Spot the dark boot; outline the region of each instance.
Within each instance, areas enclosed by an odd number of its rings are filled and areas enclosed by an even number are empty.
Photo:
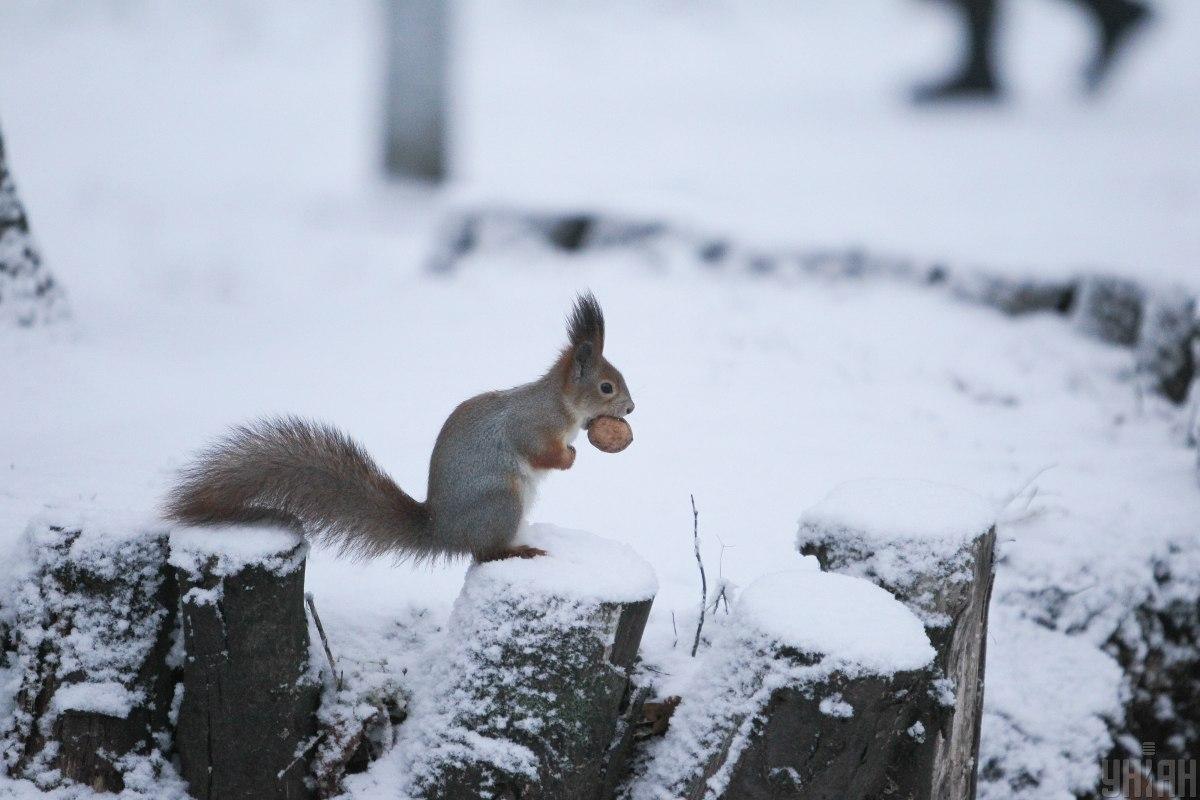
[[[1099,32],[1099,43],[1095,54],[1084,70],[1085,87],[1090,92],[1097,91],[1109,75],[1122,47],[1136,31],[1140,30],[1151,17],[1149,8],[1136,0],[1076,0],[1091,14]]]
[[[1000,88],[995,76],[992,56],[995,25],[995,0],[954,0],[963,15],[967,34],[967,45],[963,66],[957,74],[943,81],[919,87],[913,92],[913,101],[919,103],[928,103],[959,99],[977,99],[992,100],[1000,97]]]

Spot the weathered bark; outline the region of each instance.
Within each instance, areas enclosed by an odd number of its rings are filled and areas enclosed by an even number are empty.
[[[1106,275],[1087,275],[1080,278],[1072,314],[1073,324],[1082,333],[1112,344],[1131,346],[1137,342],[1143,314],[1144,290],[1136,281]]]
[[[822,569],[862,576],[888,590],[922,619],[935,652],[935,691],[945,697],[951,710],[939,728],[928,731],[936,746],[931,797],[958,800],[975,797],[986,656],[988,612],[994,577],[995,527],[973,530],[978,524],[965,520],[961,537],[947,537],[931,531],[929,536],[874,536],[850,527],[830,526],[825,519],[813,524],[803,519],[797,541],[801,553],[817,557]],[[911,569],[893,570],[878,568],[884,563],[904,563],[917,552],[926,556],[913,560]],[[925,503],[938,503],[940,488],[930,487]],[[904,482],[913,493],[927,490],[921,482]],[[898,529],[908,530],[915,526],[897,518]],[[863,495],[862,502],[871,503],[873,498]]]
[[[303,591],[305,546],[298,537],[286,538],[278,551],[262,554],[243,563],[232,563],[210,553],[184,551],[173,536],[172,564],[176,566],[181,596],[181,614],[186,656],[183,667],[182,700],[175,735],[182,773],[192,795],[203,800],[293,800],[314,796],[305,781],[316,732],[315,713],[319,699],[319,684],[309,668],[309,643]],[[213,536],[213,548],[219,548],[220,537],[240,534],[198,531]]]
[[[166,733],[173,685],[167,660],[176,603],[173,582],[167,564],[166,531],[140,531],[135,527],[109,529],[97,524],[64,524],[38,520],[29,527],[28,538],[35,567],[20,592],[15,614],[13,663],[20,680],[15,712],[3,731],[3,755],[12,774],[30,778],[47,788],[64,779],[85,784],[99,791],[119,791],[125,787],[123,772],[139,760],[157,770],[165,761],[155,737]]]
[[[949,714],[931,693],[928,672],[906,672],[887,677],[870,676],[849,678],[840,674],[809,685],[788,687],[774,691],[762,713],[763,723],[752,733],[733,770],[722,797],[740,800],[776,800],[780,798],[883,797],[912,798],[930,797],[936,754],[926,732]],[[852,715],[844,717],[831,714],[821,708],[832,699],[853,708]],[[703,800],[705,788],[701,783],[688,794],[689,800]]]
[[[0,321],[8,320],[24,327],[57,318],[66,311],[60,288],[43,264],[40,252],[33,239],[25,209],[17,195],[15,184],[8,166],[2,133],[0,136]]]
[[[632,684],[630,674],[652,599],[610,601],[573,598],[528,585],[492,584],[469,577],[449,626],[448,637],[454,647],[443,691],[431,701],[438,713],[417,722],[426,735],[421,749],[428,759],[417,764],[416,794],[433,800],[461,800],[489,797],[528,800],[600,800],[625,773],[633,739],[631,728],[646,694]]]

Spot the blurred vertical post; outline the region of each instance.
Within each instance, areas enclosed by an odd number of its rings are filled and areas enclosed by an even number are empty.
[[[385,169],[389,177],[440,181],[446,174],[446,124],[448,88],[449,0],[384,0],[385,10],[386,59],[385,134],[384,151]]]

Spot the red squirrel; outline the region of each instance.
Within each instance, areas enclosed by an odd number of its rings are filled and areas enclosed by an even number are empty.
[[[236,428],[189,465],[167,499],[166,517],[190,524],[276,522],[299,527],[308,537],[350,556],[368,558],[387,554],[416,561],[467,555],[479,561],[545,555],[543,550],[513,543],[539,480],[549,469],[569,470],[577,456],[571,440],[599,416],[626,417],[635,407],[623,375],[604,356],[605,323],[601,307],[590,292],[579,296],[568,319],[568,344],[542,378],[511,389],[480,394],[461,403],[444,423],[431,454],[427,499],[421,503],[403,491],[356,442],[336,428],[298,418],[266,419]]]

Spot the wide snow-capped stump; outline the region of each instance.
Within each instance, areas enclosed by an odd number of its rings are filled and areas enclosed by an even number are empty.
[[[29,778],[46,790],[65,780],[80,782],[100,791],[122,791],[129,771],[139,771],[145,780],[166,763],[157,738],[167,731],[172,685],[167,661],[176,602],[167,562],[167,531],[137,520],[92,515],[67,521],[53,515],[34,520],[27,528],[23,563],[9,597],[12,628],[11,678],[17,682],[13,712],[0,729],[0,745],[9,774]]]
[[[1131,346],[1137,341],[1142,318],[1145,291],[1137,281],[1106,275],[1085,275],[1080,278],[1072,310],[1072,321],[1075,328],[1085,334],[1112,344]]]
[[[1149,384],[1150,388],[1176,403],[1185,402],[1195,371],[1193,348],[1200,326],[1196,313],[1196,299],[1190,292],[1181,288],[1155,290],[1147,300],[1136,347],[1135,359],[1138,373]]]
[[[182,774],[192,795],[203,800],[294,800],[314,795],[305,780],[316,729],[315,713],[319,699],[319,679],[309,661],[309,641],[303,589],[307,544],[290,529],[264,525],[181,528],[170,534],[171,558],[179,586],[185,655],[176,736]]]
[[[993,580],[996,511],[993,505],[965,490],[916,480],[860,480],[841,485],[802,516],[796,545],[803,554],[816,556],[823,569],[862,577],[888,590],[911,609],[923,623],[936,652],[939,687],[952,711],[941,728],[927,732],[937,745],[934,797],[974,798],[982,707],[988,610]]]
[[[666,736],[649,746],[647,769],[628,787],[631,800],[664,798],[751,800],[771,798],[930,797],[935,744],[927,732],[937,730],[947,711],[931,692],[933,651],[922,625],[912,612],[881,588],[858,578],[808,569],[767,575],[748,587],[738,599],[731,619],[719,628],[671,720]]]
[[[405,755],[412,796],[434,799],[519,798],[523,800],[599,800],[624,776],[633,738],[623,735],[641,715],[640,701],[646,696],[632,685],[631,670],[657,586],[652,568],[627,546],[588,534],[538,525],[523,531],[522,543],[545,549],[548,555],[531,559],[513,559],[472,565],[447,627],[445,661],[435,668],[442,681],[431,696],[415,697]]]

